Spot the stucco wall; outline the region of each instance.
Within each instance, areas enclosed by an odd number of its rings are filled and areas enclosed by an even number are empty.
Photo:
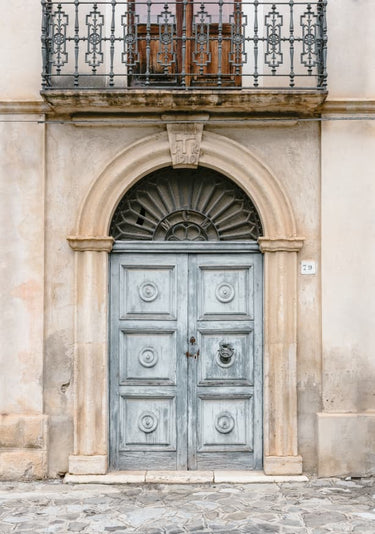
[[[12,0],[12,2],[2,2],[2,15],[0,19],[0,49],[2,70],[0,80],[0,100],[41,100],[39,93],[42,68],[41,54],[40,50],[41,46],[40,36],[41,30],[41,5],[40,0]]]
[[[375,443],[373,433],[375,413],[375,397],[374,388],[375,366],[374,354],[375,338],[374,320],[375,314],[375,227],[374,223],[375,203],[374,163],[375,143],[375,122],[357,120],[324,123],[322,134],[322,312],[323,344],[323,404],[325,412],[331,415],[331,433],[327,434],[323,428],[329,423],[324,419],[319,437],[321,454],[321,474],[333,474],[337,472],[337,464],[332,455],[344,455],[341,474],[362,472],[365,465],[367,472],[374,471]],[[350,414],[345,424],[350,425],[346,434],[340,431],[344,414]],[[361,412],[369,415],[360,419],[361,432],[358,432],[359,421],[352,415]],[[331,453],[327,454],[328,440]],[[369,455],[373,457],[370,469]]]
[[[18,116],[19,123],[0,122],[0,222],[2,230],[0,240],[2,255],[0,263],[0,306],[2,313],[0,324],[0,361],[1,369],[0,404],[0,462],[5,475],[11,475],[13,467],[21,473],[42,474],[45,467],[46,429],[43,422],[43,370],[44,254],[44,127],[33,123],[29,124],[21,122],[31,117]],[[28,450],[24,455],[21,450],[25,443]],[[7,121],[10,117],[0,116],[1,121]],[[14,414],[23,414],[19,420]]]
[[[375,42],[373,32],[373,26],[375,18],[375,3],[371,0],[328,0],[327,13],[328,35],[328,79],[329,99],[344,98],[375,98],[375,64],[374,60],[375,50]]]

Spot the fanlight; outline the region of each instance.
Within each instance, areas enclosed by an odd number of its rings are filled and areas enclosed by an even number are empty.
[[[262,234],[262,228],[259,216],[252,202],[239,187],[227,178],[215,171],[201,168],[196,170],[166,168],[155,172],[141,180],[126,193],[120,202],[113,216],[110,233],[117,240],[197,241],[242,240],[257,240]]]

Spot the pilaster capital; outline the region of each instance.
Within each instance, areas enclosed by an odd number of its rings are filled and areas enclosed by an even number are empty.
[[[291,237],[287,238],[281,237],[273,237],[275,238],[267,237],[259,237],[258,241],[261,252],[299,252],[302,248],[304,243],[305,237]]]
[[[71,248],[75,251],[82,252],[86,251],[107,252],[111,252],[114,242],[114,238],[109,236],[68,236],[67,240]]]

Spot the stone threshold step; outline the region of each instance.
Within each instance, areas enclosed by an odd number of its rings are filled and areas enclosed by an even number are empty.
[[[234,471],[216,470],[214,471],[122,471],[110,472],[104,475],[72,474],[67,474],[64,479],[64,483],[99,484],[140,484],[144,483],[157,484],[198,484],[207,483],[211,484],[218,483],[236,483],[240,484],[263,483],[306,482],[309,479],[303,475],[265,475],[263,471]]]

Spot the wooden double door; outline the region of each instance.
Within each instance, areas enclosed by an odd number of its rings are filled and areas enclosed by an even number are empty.
[[[121,470],[138,469],[259,469],[262,465],[262,260],[260,253],[134,253],[114,252],[111,256],[110,330],[111,334],[110,389],[110,444],[112,468]]]

